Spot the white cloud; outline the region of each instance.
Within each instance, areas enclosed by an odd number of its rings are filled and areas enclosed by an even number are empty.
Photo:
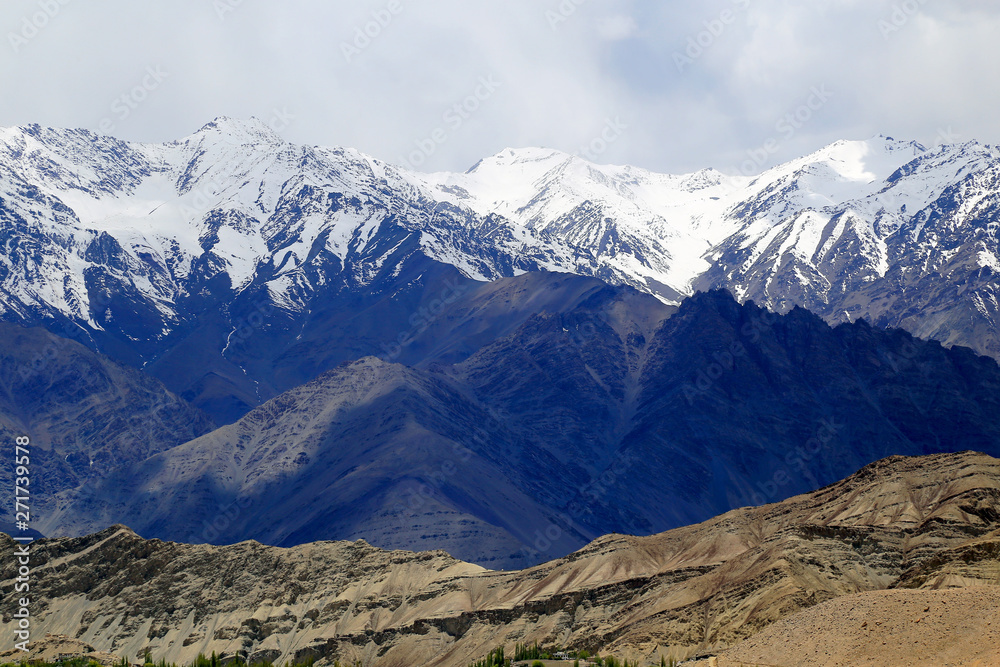
[[[109,116],[119,137],[159,142],[185,136],[217,115],[270,117],[282,111],[294,116],[283,135],[300,143],[352,146],[388,161],[398,161],[439,126],[449,130],[423,168],[462,169],[505,146],[543,145],[574,152],[598,134],[609,119],[620,118],[629,127],[600,159],[672,172],[709,166],[732,171],[750,150],[774,134],[776,120],[806,99],[812,86],[827,85],[836,96],[780,148],[775,161],[810,151],[829,141],[884,133],[934,143],[940,129],[950,127],[963,138],[1000,143],[994,110],[1000,102],[1000,80],[991,70],[1000,57],[1000,6],[956,0],[904,3],[888,0],[710,0],[696,4],[667,0],[606,0],[602,3],[561,0],[511,0],[501,5],[450,0],[372,0],[354,3],[290,0],[280,3],[225,0],[103,0],[99,3],[68,2],[15,51],[11,44],[41,10],[37,0],[8,0],[0,5],[0,79],[0,126],[29,123],[96,129]],[[149,66],[170,74],[123,118],[112,110],[113,103],[140,85]],[[481,77],[493,77],[502,84],[456,127],[444,115],[475,93]],[[680,72],[674,60],[694,43],[697,56]],[[220,1],[233,7],[220,21],[215,8]],[[547,13],[561,12],[555,25]],[[902,4],[918,9],[899,14]]]

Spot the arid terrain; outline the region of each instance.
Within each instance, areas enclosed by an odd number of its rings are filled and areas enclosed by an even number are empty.
[[[860,667],[910,667],[914,665],[939,665],[949,667],[986,667],[1000,664],[1000,587],[973,586],[966,588],[939,590],[906,590],[872,591],[837,598],[778,621],[758,634],[719,654],[714,660],[717,667],[741,667],[753,665],[781,667],[831,667],[845,665]],[[694,663],[704,666],[713,664],[709,659]]]
[[[91,662],[95,662],[105,667],[114,667],[120,664],[123,657],[108,653],[97,651],[93,646],[79,640],[62,635],[47,634],[43,637],[32,641],[29,646],[29,650],[26,654],[17,648],[9,649],[0,653],[0,663],[19,663],[23,661],[52,663],[63,660],[66,656],[81,657]]]
[[[491,571],[455,560],[443,552],[418,553],[380,550],[362,542],[320,542],[284,549],[247,542],[229,546],[190,545],[143,539],[121,525],[84,538],[44,540],[33,544],[33,632],[69,635],[101,650],[135,659],[149,649],[154,657],[185,663],[201,652],[276,662],[313,656],[321,663],[359,659],[374,667],[414,665],[464,666],[496,646],[527,642],[604,652],[651,662],[663,655],[682,657],[713,654],[754,664],[806,665],[831,653],[856,662],[880,647],[877,628],[885,628],[886,651],[897,642],[915,651],[950,651],[947,637],[981,636],[990,618],[972,612],[991,608],[1000,569],[1000,461],[982,454],[967,453],[881,460],[838,484],[773,505],[736,510],[704,523],[648,537],[605,536],[572,555],[524,571]],[[12,642],[13,566],[8,563],[2,573],[3,650]],[[964,595],[972,601],[945,610],[947,597]],[[985,650],[988,642],[951,644]],[[990,658],[969,653],[954,657],[960,660]],[[919,619],[926,631],[906,630]]]

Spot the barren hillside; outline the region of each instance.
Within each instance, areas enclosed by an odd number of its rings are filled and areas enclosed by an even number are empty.
[[[132,657],[150,647],[154,657],[182,662],[208,651],[276,661],[313,656],[321,663],[360,658],[373,667],[416,665],[462,666],[498,645],[535,641],[653,661],[662,653],[687,657],[732,646],[785,618],[803,638],[802,656],[815,625],[830,626],[840,607],[819,604],[844,596],[892,588],[991,585],[997,583],[997,530],[1000,526],[1000,460],[968,452],[915,458],[894,457],[872,464],[840,483],[776,504],[733,511],[707,522],[649,537],[605,536],[572,555],[524,571],[490,571],[454,559],[443,552],[418,553],[379,550],[362,542],[320,542],[284,549],[246,542],[230,546],[189,545],[143,539],[120,525],[89,537],[40,541],[33,545],[34,632],[67,634],[102,650]],[[3,647],[10,642],[14,567],[8,559],[2,572]],[[944,637],[962,613],[926,619]],[[911,593],[895,591],[862,598],[877,607]],[[771,655],[763,643],[756,661]],[[806,608],[821,616],[792,615]]]

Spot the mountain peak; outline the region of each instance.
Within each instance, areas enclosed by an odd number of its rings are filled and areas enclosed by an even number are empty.
[[[202,137],[210,135],[216,135],[242,143],[279,143],[283,141],[279,134],[260,119],[252,116],[247,119],[243,119],[224,116],[219,116],[202,126],[192,137]]]
[[[479,172],[485,167],[510,167],[514,165],[533,164],[548,162],[554,164],[572,160],[574,156],[555,149],[536,147],[529,147],[517,148],[507,147],[499,152],[478,162],[465,172],[469,175]]]

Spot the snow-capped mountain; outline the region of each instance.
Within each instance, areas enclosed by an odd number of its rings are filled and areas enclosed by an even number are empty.
[[[470,278],[486,280],[542,269],[599,274],[606,260],[585,245],[451,204],[422,183],[422,177],[399,170],[352,150],[289,145],[259,121],[241,122],[223,118],[212,122],[190,137],[164,145],[129,144],[83,131],[45,129],[35,126],[0,132],[0,211],[5,229],[0,315],[7,319],[33,321],[64,319],[96,331],[118,328],[132,340],[161,340],[183,325],[188,312],[183,303],[218,287],[220,280],[236,295],[252,286],[263,286],[272,305],[290,313],[305,310],[314,291],[335,273],[358,285],[369,285],[389,257],[401,247],[401,237],[415,236],[424,255],[457,267]],[[124,294],[141,315],[114,311],[113,302]]]
[[[625,283],[674,301],[689,293],[692,281],[711,267],[704,255],[734,231],[724,216],[743,180],[729,177],[710,169],[683,176],[663,175],[632,167],[601,166],[557,151],[541,149],[506,150],[480,162],[464,174],[413,175],[420,184],[432,190],[432,198],[470,209],[481,216],[501,216],[524,238],[530,235],[557,246],[568,246],[576,257],[575,261],[550,265],[549,269],[594,273],[614,282]],[[596,260],[596,266],[581,260],[589,256]]]
[[[863,318],[880,325],[902,327],[919,336],[967,346],[1000,358],[998,228],[1000,224],[1000,149],[971,142],[928,150],[916,144],[904,144],[885,138],[866,142],[838,142],[814,154],[770,170],[746,189],[757,191],[728,210],[727,217],[743,223],[739,230],[708,253],[712,268],[695,282],[695,288],[722,286],[781,312],[799,304],[834,322]]]
[[[728,177],[711,170],[683,176],[665,176],[630,167],[597,166],[566,154],[536,149],[503,152],[476,165],[467,174],[431,174],[420,181],[436,189],[435,197],[484,213],[496,212],[519,227],[594,253],[600,260],[595,275],[657,294],[668,301],[698,290],[722,287],[783,313],[800,304],[835,322],[864,318],[884,326],[901,326],[914,333],[1000,357],[998,285],[1000,202],[1000,149],[971,142],[928,149],[916,143],[879,137],[866,141],[840,141],[810,155],[776,167],[755,178]],[[579,265],[556,267],[585,273],[588,267]]]
[[[242,400],[249,407],[287,387],[269,385],[254,368],[246,330],[268,330],[275,336],[256,340],[275,351],[302,341],[318,322],[358,310],[352,299],[403,303],[402,322],[423,303],[421,296],[456,270],[467,280],[487,281],[542,270],[576,273],[634,287],[674,304],[698,289],[721,287],[784,312],[799,303],[833,321],[866,318],[1000,357],[997,290],[1000,150],[975,143],[928,148],[886,137],[835,144],[751,178],[708,170],[676,177],[630,167],[600,166],[551,149],[507,149],[461,174],[418,174],[394,167],[352,149],[293,146],[260,122],[219,118],[189,137],[163,145],[128,143],[80,130],[55,130],[32,126],[0,130],[0,319],[43,326],[154,372],[176,391],[208,392],[209,377],[196,388],[169,381],[178,358],[208,348],[220,353],[205,376],[249,379]]]

